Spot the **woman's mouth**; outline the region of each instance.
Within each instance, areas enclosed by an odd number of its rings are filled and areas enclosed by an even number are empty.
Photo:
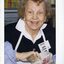
[[[38,24],[38,21],[31,21],[31,24],[36,25]]]

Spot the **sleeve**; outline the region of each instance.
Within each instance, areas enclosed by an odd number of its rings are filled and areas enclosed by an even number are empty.
[[[11,44],[7,41],[6,41],[4,45],[4,60],[5,64],[16,64],[16,53],[13,49]]]

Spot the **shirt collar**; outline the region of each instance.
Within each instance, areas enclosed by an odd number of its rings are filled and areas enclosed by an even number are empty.
[[[25,29],[25,22],[21,19],[20,18],[15,28],[19,31],[23,33],[24,36],[34,42],[41,37],[42,33],[41,35],[42,28],[43,30],[47,25],[48,24],[43,24],[39,32],[33,41],[31,37]]]

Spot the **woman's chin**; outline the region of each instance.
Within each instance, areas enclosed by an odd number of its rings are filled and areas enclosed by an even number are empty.
[[[31,29],[34,31],[39,30],[39,28],[32,27]]]

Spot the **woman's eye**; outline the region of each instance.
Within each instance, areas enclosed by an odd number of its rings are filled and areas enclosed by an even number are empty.
[[[39,12],[39,14],[43,14],[43,12]]]
[[[28,11],[28,13],[32,13],[32,11]]]

